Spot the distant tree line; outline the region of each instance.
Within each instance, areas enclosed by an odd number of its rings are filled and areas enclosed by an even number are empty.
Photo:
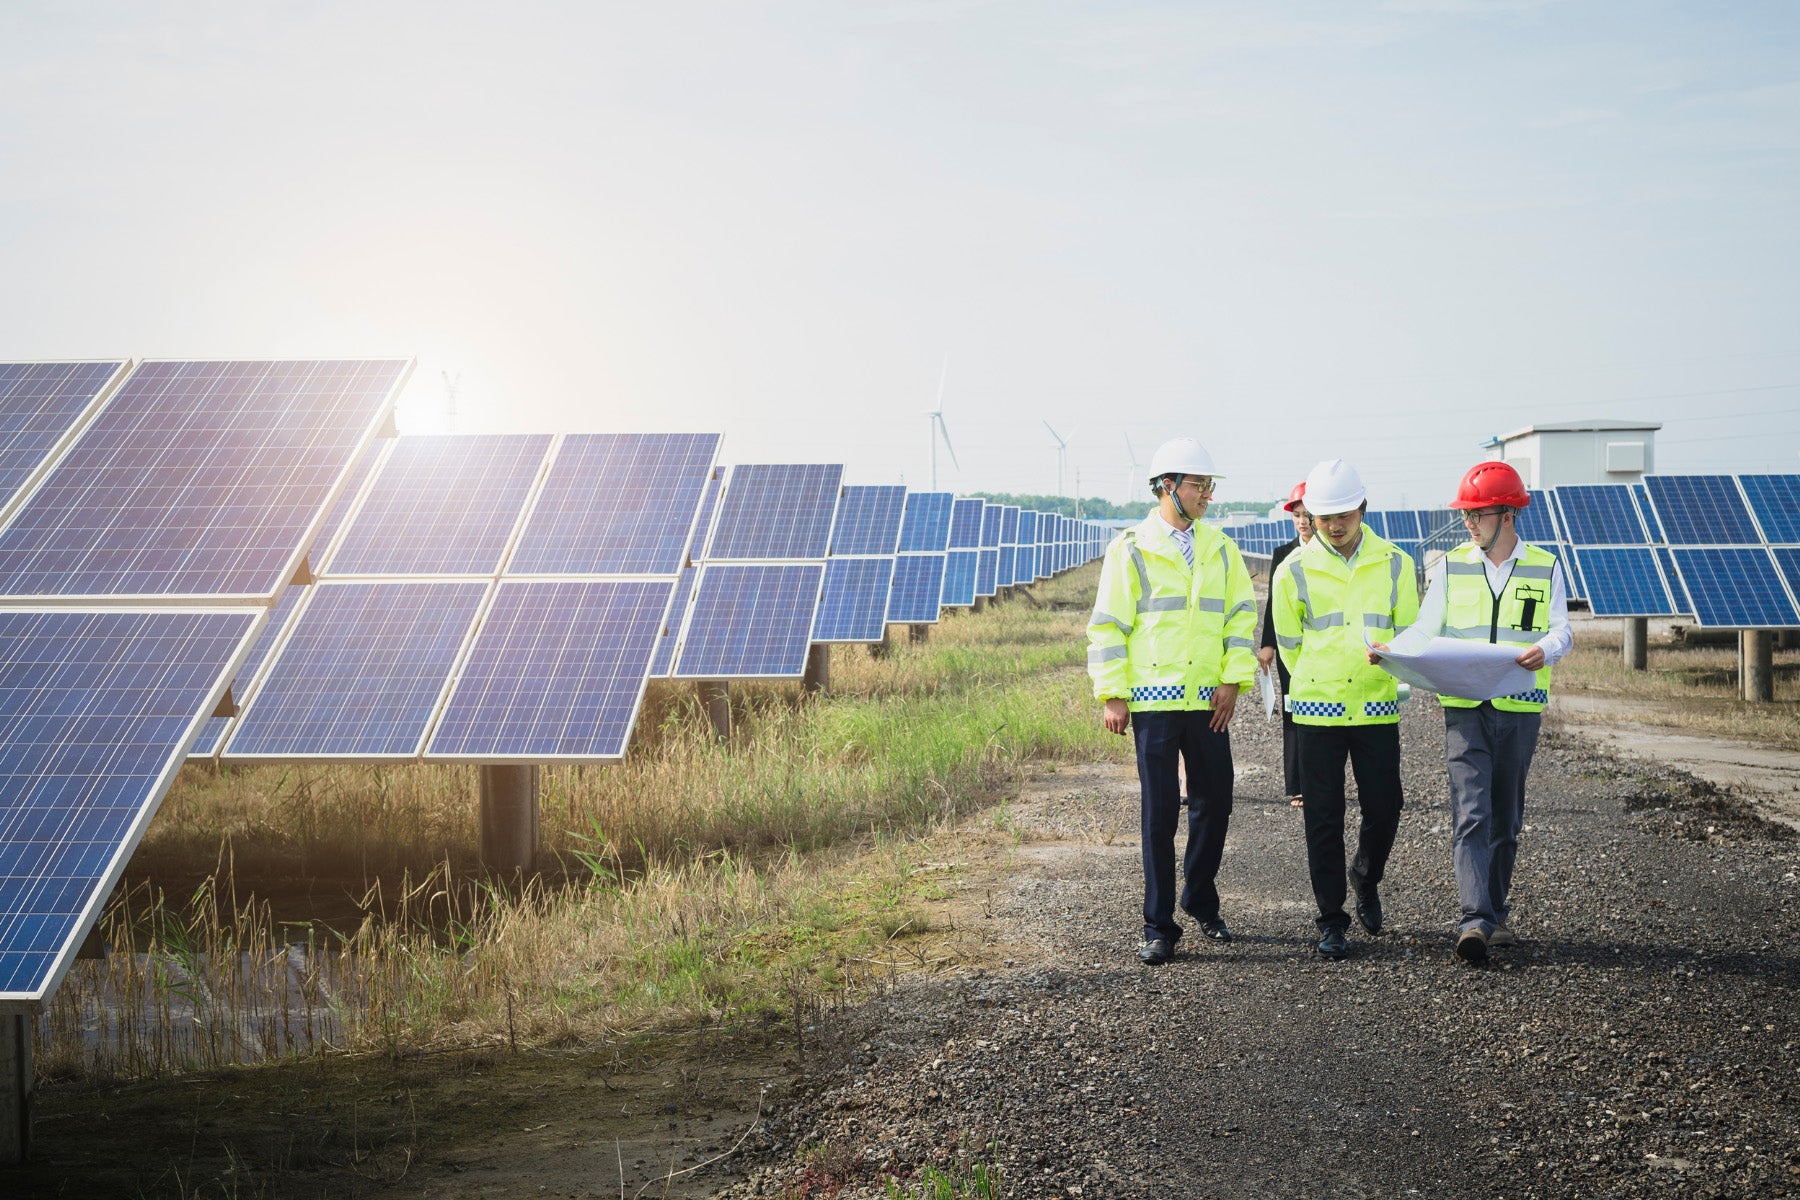
[[[996,504],[1015,505],[1021,508],[1095,520],[1118,519],[1140,519],[1154,504],[1146,486],[1144,499],[1127,504],[1119,504],[1100,498],[1076,498],[1034,494],[989,493],[976,492],[970,494]],[[1228,500],[1211,502],[1208,509],[1209,515],[1216,516],[1226,513],[1242,512],[1267,513],[1275,501]]]

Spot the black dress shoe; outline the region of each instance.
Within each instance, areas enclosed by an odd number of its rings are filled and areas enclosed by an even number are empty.
[[[1378,892],[1377,885],[1368,882],[1365,876],[1352,865],[1348,871],[1348,878],[1355,896],[1355,914],[1359,922],[1370,935],[1379,935],[1383,924],[1383,912]]]
[[[1323,930],[1318,945],[1318,951],[1321,956],[1330,959],[1337,960],[1347,958],[1350,952],[1345,930],[1337,926],[1331,926]]]
[[[1166,939],[1159,938],[1146,941],[1139,949],[1138,956],[1141,962],[1150,966],[1161,966],[1173,957],[1173,944]]]
[[[1485,966],[1488,961],[1488,940],[1479,928],[1472,928],[1460,934],[1455,949],[1456,957],[1472,966]]]
[[[1224,920],[1220,918],[1200,922],[1200,932],[1209,939],[1224,943],[1228,943],[1234,941],[1234,936]]]

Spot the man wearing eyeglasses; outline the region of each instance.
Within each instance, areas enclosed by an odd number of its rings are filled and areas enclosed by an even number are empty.
[[[1461,509],[1470,540],[1433,567],[1416,626],[1423,634],[1518,646],[1517,664],[1536,673],[1533,689],[1484,701],[1440,695],[1446,726],[1446,749],[1453,818],[1453,858],[1461,905],[1456,956],[1473,966],[1487,963],[1489,948],[1514,945],[1508,902],[1524,809],[1526,779],[1548,701],[1552,666],[1573,647],[1563,566],[1554,554],[1518,538],[1515,514],[1532,500],[1517,471],[1507,463],[1487,460],[1466,471],[1450,508]]]
[[[1118,735],[1133,730],[1140,781],[1142,855],[1145,883],[1140,961],[1154,967],[1169,961],[1183,932],[1173,915],[1177,901],[1174,844],[1182,803],[1178,761],[1186,763],[1188,830],[1179,903],[1211,941],[1228,942],[1234,937],[1222,917],[1216,883],[1232,807],[1234,772],[1228,728],[1239,689],[1253,680],[1255,607],[1252,584],[1237,545],[1213,527],[1201,525],[1217,475],[1209,452],[1196,439],[1179,438],[1162,444],[1152,457],[1150,486],[1159,506],[1137,525],[1119,535],[1107,549],[1088,633],[1088,667],[1105,729]]]

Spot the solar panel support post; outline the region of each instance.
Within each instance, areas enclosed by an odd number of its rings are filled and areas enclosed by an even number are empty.
[[[1647,669],[1647,636],[1648,618],[1640,617],[1623,618],[1623,625],[1621,649],[1623,667],[1628,670],[1641,671]]]
[[[30,1147],[30,1109],[32,1097],[31,1027],[27,1015],[15,1014],[0,1017],[0,1070],[5,1076],[4,1084],[0,1086],[0,1166],[21,1166],[28,1156]]]
[[[725,681],[700,681],[696,683],[697,697],[713,728],[716,738],[722,742],[729,742],[732,732],[732,722],[729,698],[729,684]]]
[[[823,643],[813,643],[809,648],[802,678],[802,695],[809,696],[830,690],[830,645]]]
[[[480,766],[480,854],[486,870],[502,874],[528,873],[533,869],[539,837],[539,771],[536,765],[492,764]]]
[[[909,625],[909,641],[914,644],[923,644],[928,642],[930,633],[930,625],[920,623]]]
[[[1746,630],[1740,631],[1740,649],[1739,660],[1742,697],[1746,702],[1761,703],[1773,703],[1773,632],[1769,630]]]
[[[888,657],[891,650],[890,634],[891,626],[884,625],[881,638],[878,642],[869,643],[868,647],[871,658],[884,659]]]
[[[988,598],[979,594],[975,599],[972,608],[972,612],[978,614],[985,612],[988,606]]]

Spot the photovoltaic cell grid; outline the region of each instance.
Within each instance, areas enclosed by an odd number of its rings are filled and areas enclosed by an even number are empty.
[[[833,557],[827,561],[823,590],[810,640],[822,643],[880,642],[885,632],[887,611],[895,566],[895,558],[887,557]]]
[[[516,575],[589,575],[638,574],[672,576],[681,568],[697,513],[710,514],[711,504],[701,504],[703,492],[710,484],[720,441],[718,434],[581,434],[564,436],[507,570]]]
[[[6,730],[6,754],[0,762],[0,1001],[38,1003],[53,989],[114,884],[184,756],[202,714],[215,702],[263,615],[260,611],[9,611],[0,611],[0,729]]]
[[[1555,489],[1565,539],[1571,546],[1640,546],[1649,544],[1649,538],[1627,485],[1623,484],[1566,485]]]
[[[1704,626],[1735,628],[1782,628],[1800,625],[1800,617],[1776,567],[1771,551],[1763,547],[1675,547],[1671,550],[1678,570],[1694,608],[1695,621]]]
[[[409,758],[419,753],[446,685],[490,585],[483,581],[325,581],[315,585],[290,634],[239,717],[220,758],[224,761],[258,757]]]
[[[923,554],[897,556],[887,615],[888,623],[919,624],[937,623],[940,614],[945,566],[945,554]]]
[[[952,550],[947,554],[941,597],[941,607],[967,607],[973,605],[976,593],[979,550]]]
[[[844,487],[831,542],[831,555],[893,555],[897,549],[901,525],[905,512],[906,490],[902,485],[859,486]]]
[[[697,572],[696,568],[690,565],[683,567],[677,579],[673,597],[665,623],[663,635],[659,637],[649,673],[651,678],[668,678],[673,666],[674,654],[685,619]],[[705,544],[710,532],[721,482],[716,471],[705,483],[695,518],[686,559],[691,562]]]
[[[1631,485],[1632,495],[1642,521],[1653,543],[1666,543],[1666,535],[1662,528],[1659,518],[1649,498],[1647,489],[1641,483]]]
[[[1654,475],[1645,477],[1645,485],[1671,546],[1761,545],[1763,539],[1733,478],[1728,475]]]
[[[906,507],[899,548],[900,552],[942,552],[948,549],[954,496],[947,492],[910,492],[906,498]]]
[[[123,360],[96,362],[0,362],[0,514],[12,499],[65,443],[124,368]]]
[[[952,550],[979,549],[985,502],[980,499],[956,499],[954,503],[949,545]]]
[[[645,690],[647,674],[674,587],[672,580],[536,581],[503,580],[479,631],[425,752],[426,759],[551,761],[567,758],[622,758]]]
[[[1521,538],[1530,543],[1548,548],[1562,540],[1556,528],[1548,494],[1545,490],[1531,490],[1528,494],[1531,500],[1530,504],[1515,513],[1515,530]]]
[[[1800,597],[1800,546],[1786,546],[1772,548],[1770,553],[1775,557],[1778,569],[1785,580],[1791,595]]]
[[[0,533],[0,596],[272,598],[284,585],[337,483],[386,411],[411,364],[403,360],[359,361],[151,362],[136,368]]]
[[[1762,531],[1765,541],[1771,544],[1800,544],[1800,475],[1749,474],[1738,477],[1752,512]]]
[[[824,572],[824,564],[723,564],[709,561],[701,570],[672,677],[692,679],[756,678],[795,678],[803,675]]]
[[[1578,558],[1591,610],[1598,616],[1674,616],[1679,610],[1671,599],[1652,546],[1635,547],[1585,547],[1571,552]]]
[[[825,559],[828,551],[831,528],[841,490],[842,464],[742,464],[733,466],[724,488],[706,558],[710,561],[735,560]]]
[[[997,573],[999,550],[985,548],[978,551],[979,556],[976,579],[976,591],[979,596],[992,597],[997,592]]]
[[[1004,514],[1003,506],[985,504],[982,515],[980,538],[980,547],[984,549],[999,547]]]
[[[326,566],[325,575],[435,576],[496,574],[552,441],[548,435],[446,435],[402,437],[395,444]]]
[[[1002,545],[998,550],[996,573],[996,587],[1011,587],[1015,578],[1014,572],[1018,550],[1017,545]]]
[[[1419,519],[1416,510],[1385,510],[1384,531],[1378,535],[1391,540],[1417,541],[1421,536]]]

